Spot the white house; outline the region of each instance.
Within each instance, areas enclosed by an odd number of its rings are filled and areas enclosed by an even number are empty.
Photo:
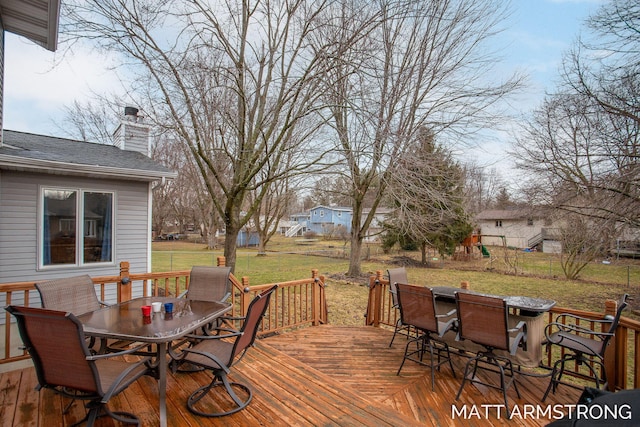
[[[546,252],[556,252],[557,244],[552,237],[553,224],[550,218],[541,211],[536,211],[528,209],[511,209],[509,210],[486,210],[479,213],[475,218],[477,226],[480,231],[481,241],[484,245],[505,245],[517,248],[532,248],[536,247]]]

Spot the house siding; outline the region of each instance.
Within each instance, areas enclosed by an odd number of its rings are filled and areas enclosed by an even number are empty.
[[[114,133],[114,145],[125,150],[140,152],[148,157],[151,157],[149,139],[150,129],[148,125],[129,121],[124,119]]]
[[[148,238],[150,225],[148,218],[149,200],[147,194],[148,182],[138,182],[84,178],[80,179],[76,178],[43,174],[6,171],[0,171],[0,282],[27,281],[45,280],[79,274],[100,275],[118,275],[120,261],[129,261],[132,274],[151,271],[147,256],[150,244]],[[114,225],[114,263],[108,265],[72,267],[38,268],[38,257],[34,255],[39,253],[38,242],[38,202],[40,189],[43,185],[110,192],[114,193],[115,204]],[[112,295],[107,295],[107,301],[116,301],[115,288]]]

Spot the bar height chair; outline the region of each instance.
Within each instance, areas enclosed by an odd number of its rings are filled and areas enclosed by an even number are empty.
[[[410,360],[420,364],[430,367],[432,391],[434,390],[435,378],[435,369],[439,369],[442,364],[448,363],[454,377],[456,376],[452,363],[448,345],[444,341],[438,340],[448,331],[455,328],[456,322],[455,309],[440,315],[436,314],[435,298],[430,288],[412,285],[397,283],[397,293],[402,323],[415,328],[418,332],[418,336],[409,340],[406,345],[403,360],[397,372],[398,376],[406,360]],[[424,362],[424,356],[428,347],[430,359],[428,364]],[[417,345],[415,350],[409,350],[413,344]]]
[[[392,308],[399,309],[399,306],[397,292],[397,283],[409,284],[406,270],[403,266],[399,268],[388,269],[387,272],[389,283],[389,290],[391,298]],[[401,315],[397,320],[394,329],[394,333],[388,347],[392,346],[396,336],[398,334],[404,335],[408,337],[412,336],[411,331],[411,326],[403,324]]]
[[[579,366],[583,365],[587,367],[590,374],[589,378],[595,381],[596,388],[600,388],[601,383],[606,389],[607,381],[606,370],[604,364],[604,356],[606,349],[614,335],[623,310],[627,307],[628,294],[623,294],[618,303],[615,316],[608,316],[601,320],[594,320],[567,313],[559,314],[554,321],[545,327],[545,334],[548,352],[554,344],[564,350],[562,357],[554,363],[549,384],[542,398],[543,403],[551,390],[555,392],[561,380],[568,362],[573,361]],[[599,327],[600,331],[581,326],[579,321]],[[594,365],[599,366],[600,374],[594,369]],[[577,387],[570,384],[562,383],[570,386]]]
[[[507,390],[513,385],[518,397],[520,396],[511,358],[494,353],[497,350],[503,350],[514,356],[519,346],[526,350],[526,325],[524,321],[519,322],[514,328],[509,328],[508,313],[508,307],[505,299],[466,292],[456,292],[455,296],[458,320],[458,339],[467,339],[486,348],[466,363],[463,379],[455,399],[458,400],[464,387],[467,382],[475,383],[498,389],[502,391],[505,407],[510,417],[507,395]],[[500,376],[500,386],[483,381],[476,376],[478,368],[490,371],[492,366],[498,369]]]

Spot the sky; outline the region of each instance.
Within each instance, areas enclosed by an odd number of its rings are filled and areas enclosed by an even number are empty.
[[[54,136],[64,136],[59,127],[63,122],[65,106],[70,106],[75,101],[83,102],[92,97],[92,93],[102,94],[115,91],[120,93],[118,80],[108,67],[115,62],[104,56],[89,52],[77,52],[73,57],[63,57],[61,53],[52,53],[20,37],[7,33],[5,43],[4,110],[3,127],[7,129]],[[528,75],[528,87],[513,106],[523,114],[539,105],[546,92],[553,90],[563,53],[569,49],[581,29],[584,19],[605,0],[513,0],[513,13],[505,24],[506,29],[496,41],[504,61],[498,68],[507,74],[518,69]],[[511,167],[510,160],[505,157],[509,142],[507,137],[499,136],[471,150],[467,150],[466,158],[473,159],[480,165],[494,167],[499,171],[508,171]]]

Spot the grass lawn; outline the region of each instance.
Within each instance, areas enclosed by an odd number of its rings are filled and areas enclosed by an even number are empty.
[[[432,268],[416,265],[420,254],[408,252],[385,254],[375,245],[365,247],[364,253],[368,255],[368,259],[362,262],[363,275],[358,278],[348,278],[343,275],[349,267],[344,242],[318,240],[312,243],[279,237],[268,246],[269,252],[263,256],[254,249],[238,249],[235,274],[239,278],[247,276],[251,285],[282,282],[311,276],[311,269],[317,269],[326,279],[330,323],[344,325],[363,325],[368,293],[368,277],[378,270],[385,272],[387,268],[404,265],[407,269],[410,282],[420,285],[439,285],[458,286],[463,281],[469,281],[472,289],[492,293],[542,297],[556,300],[558,306],[594,311],[603,311],[605,299],[617,299],[624,291],[634,298],[624,315],[638,319],[640,311],[640,264],[634,260],[613,261],[609,266],[598,262],[591,263],[582,274],[583,279],[570,281],[563,278],[556,258],[548,254],[536,253],[518,254],[518,274],[504,274],[503,262],[499,261],[502,248],[490,248],[492,259],[477,259],[473,261],[430,260]],[[189,269],[194,265],[216,265],[217,256],[222,256],[222,250],[208,251],[203,244],[179,241],[153,243],[153,271],[164,271]]]

